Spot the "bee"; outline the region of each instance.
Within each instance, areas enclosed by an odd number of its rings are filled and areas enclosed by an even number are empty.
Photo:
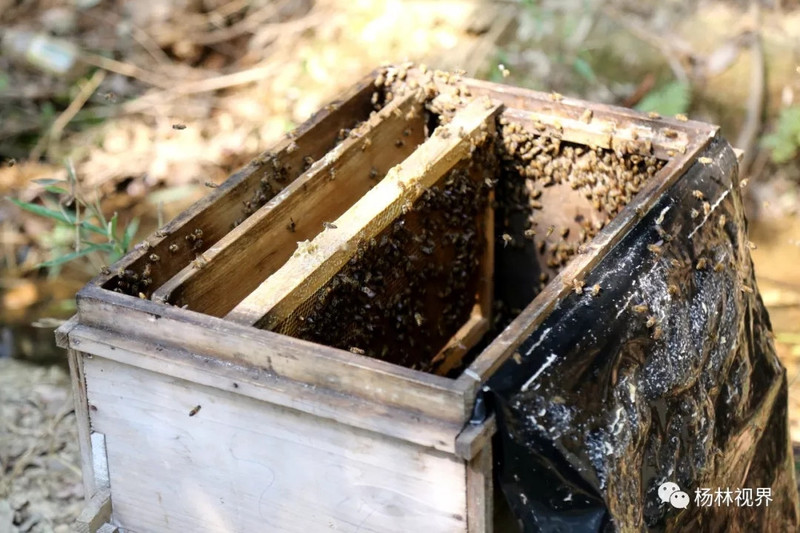
[[[416,312],[414,314],[414,319],[418,327],[422,327],[422,326],[424,322],[424,318],[420,313]]]
[[[326,229],[337,229],[337,226],[334,224],[330,222],[323,222],[323,227]]]
[[[203,230],[199,228],[195,228],[197,229],[194,229],[193,233],[195,237],[199,238],[203,236]]]
[[[714,272],[718,272],[717,273],[721,272],[724,268],[724,264],[721,260],[720,262],[717,262],[713,268]]]
[[[699,190],[693,190],[692,193],[692,195],[696,198],[700,200],[703,200],[705,197],[703,192]]]
[[[585,286],[585,282],[581,280],[574,279],[572,283],[572,287],[573,291],[577,294],[581,294],[583,291],[583,287]]]
[[[12,157],[13,158],[9,158],[5,161],[9,168],[10,167],[14,167],[16,163],[16,159]]]
[[[200,410],[201,409],[201,405],[197,405],[191,409],[189,413],[189,416],[192,417],[196,415]]]
[[[707,266],[707,259],[703,257],[702,257],[697,261],[696,266],[696,270],[704,270]]]
[[[677,138],[678,134],[678,132],[674,130],[668,128],[664,128],[662,131],[666,138],[672,139]]]
[[[670,283],[667,288],[669,296],[677,296],[680,292],[678,287],[675,283]]]
[[[652,337],[654,340],[658,340],[662,337],[663,333],[661,326],[656,326],[653,332]]]
[[[175,130],[182,130],[186,129],[187,126],[185,124],[179,123],[175,123],[177,124],[172,124],[172,129]]]
[[[682,122],[686,122],[689,120],[687,116],[684,114],[676,114],[675,117],[675,119]]]
[[[404,146],[405,145],[405,141],[402,139],[396,139],[394,144],[395,144],[396,147],[400,148]]]
[[[706,201],[705,200],[702,204],[704,215],[708,216],[710,214],[711,208],[710,203]]]
[[[142,299],[147,299],[147,297],[145,293],[139,292],[138,295],[139,298]]]
[[[219,187],[219,185],[215,183],[210,181],[206,181],[204,185],[209,188],[215,188]]]
[[[161,259],[160,258],[157,254],[153,253],[148,256],[149,260],[153,262],[157,262]]]
[[[176,243],[172,243],[174,244],[170,244],[169,249],[170,252],[173,253],[177,253],[179,249],[179,245]]]
[[[662,252],[662,248],[660,245],[656,244],[648,244],[647,247],[649,251],[657,255],[661,254]]]
[[[650,112],[648,112],[648,117],[653,119],[657,119],[661,118],[661,115],[659,113],[652,111]]]
[[[287,146],[286,150],[286,154],[290,154],[294,152],[297,151],[298,147],[297,142],[293,141]]]
[[[145,278],[150,277],[150,276],[152,272],[152,268],[151,263],[146,263],[142,273],[142,277]]]
[[[549,237],[554,232],[555,228],[555,226],[554,225],[550,225],[547,229],[546,236]]]
[[[498,68],[503,78],[507,78],[510,74],[510,70],[506,68],[504,64],[498,64]]]
[[[592,286],[591,290],[591,294],[592,296],[596,296],[600,293],[601,289],[600,285],[598,284],[596,284]]]
[[[116,97],[115,93],[108,91],[110,92],[105,92],[103,95],[104,100],[112,103],[116,101]]]
[[[534,229],[530,228],[524,231],[524,236],[531,239],[536,235],[536,231]]]
[[[107,276],[111,274],[109,267],[104,265],[103,267],[102,265],[101,272],[102,274]]]
[[[355,346],[353,346],[349,348],[349,350],[350,352],[358,355],[364,355],[366,352],[362,349]]]
[[[294,233],[296,228],[296,224],[294,220],[290,216],[290,223],[286,225],[288,226],[286,227],[290,232]]]
[[[720,227],[724,227],[726,223],[726,216],[723,214],[719,216],[718,223]]]
[[[633,306],[633,310],[637,313],[643,314],[644,313],[648,312],[649,308],[647,304],[639,304]]]
[[[746,293],[751,294],[754,292],[752,288],[745,284],[742,284],[741,286],[741,290]]]
[[[739,187],[743,189],[743,188],[747,187],[748,182],[749,184],[749,180],[750,179],[746,178],[740,181]]]
[[[505,232],[502,236],[503,243],[504,249],[508,244],[513,242],[513,237],[510,235],[506,233]]]
[[[753,250],[757,249],[757,245],[754,243],[748,240],[746,244],[749,249]]]
[[[207,262],[204,257],[201,255],[195,258],[192,262],[193,269],[194,268],[199,270],[205,266],[206,266]]]
[[[564,96],[559,93],[554,91],[550,93],[550,99],[555,102],[559,102],[563,100]]]
[[[587,124],[591,122],[593,116],[593,112],[592,110],[587,108],[583,112],[580,118],[581,121]]]
[[[646,326],[647,328],[651,328],[656,325],[657,321],[656,317],[655,317],[651,315],[647,317]]]
[[[711,158],[707,157],[701,157],[697,159],[701,164],[708,165],[712,163],[713,161]]]
[[[369,178],[372,179],[376,179],[378,175],[378,170],[374,167],[372,167],[369,172]]]
[[[522,357],[520,353],[518,352],[514,352],[512,356],[512,357],[516,364],[521,365],[522,363]]]
[[[373,141],[369,138],[364,138],[364,140],[361,146],[361,150],[364,151],[365,151],[371,146],[372,142]]]
[[[569,235],[570,229],[569,227],[565,227],[561,229],[560,234],[562,238],[566,238]]]

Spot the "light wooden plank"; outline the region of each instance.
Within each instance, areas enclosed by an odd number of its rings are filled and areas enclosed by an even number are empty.
[[[486,420],[479,424],[467,424],[456,439],[456,454],[460,457],[468,461],[473,459],[478,453],[482,449],[491,443],[491,440],[497,430],[497,426],[495,414],[487,416]]]
[[[110,494],[109,490],[106,488],[95,493],[89,500],[76,521],[75,525],[77,533],[96,533],[101,528],[103,524],[111,520],[112,507]]]
[[[494,118],[501,106],[487,99],[473,102],[456,114],[451,123],[441,127],[405,161],[392,169],[384,179],[335,222],[337,228],[324,231],[312,241],[305,252],[298,252],[280,269],[249,295],[226,316],[227,320],[270,329],[282,322],[300,303],[304,302],[336,273],[355,253],[359,243],[376,235],[401,214],[404,203],[414,201],[457,163],[468,156],[476,143],[481,143],[494,126]]]
[[[202,255],[202,269],[191,263],[153,293],[152,300],[187,306],[191,309],[216,316],[223,316],[289,259],[300,241],[311,239],[324,229],[324,224],[335,220],[377,183],[377,179],[403,160],[424,140],[424,122],[420,98],[416,93],[394,100],[356,130],[356,134],[346,139],[274,198]]]
[[[280,531],[290,533],[331,530],[354,533],[466,532],[467,494],[465,464],[455,457],[374,433],[363,431],[248,398],[97,357],[86,361],[87,380],[90,384],[90,401],[99,407],[94,417],[95,428],[106,435],[111,483],[114,488],[114,519],[124,529],[139,533]]]
[[[56,329],[54,333],[56,345],[61,348],[65,349],[69,349],[68,340],[68,334],[79,322],[77,315],[73,315],[70,319]]]
[[[121,363],[267,402],[354,427],[368,430],[449,453],[454,453],[456,439],[461,429],[460,424],[439,420],[342,393],[335,393],[321,386],[311,387],[278,377],[266,369],[257,369],[206,358],[175,348],[167,350],[162,346],[130,339],[111,333],[81,326],[72,331],[71,340],[88,352]],[[99,469],[95,460],[95,479],[100,480]],[[96,453],[103,445],[94,447]]]
[[[318,386],[445,421],[463,425],[470,416],[469,400],[453,380],[405,368],[375,359],[277,334],[244,326],[213,317],[107,291],[97,287],[87,286],[78,294],[78,309],[81,323],[138,340],[160,344],[165,350],[182,349],[220,362],[243,364],[267,370],[274,375],[311,386]]]
[[[78,437],[85,498],[89,499],[98,491],[94,469],[94,460],[92,448],[89,407],[86,392],[86,384],[83,369],[83,361],[84,353],[70,348],[67,355],[69,367]],[[66,338],[61,341],[67,346],[70,341]],[[73,326],[69,331],[75,330]]]
[[[486,444],[468,464],[466,475],[468,529],[469,533],[492,533],[494,529],[494,520],[492,460],[492,444],[490,439]]]

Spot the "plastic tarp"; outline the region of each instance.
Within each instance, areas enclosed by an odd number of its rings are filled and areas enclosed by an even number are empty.
[[[494,471],[522,532],[678,531],[797,531],[798,503],[787,423],[787,380],[773,346],[769,317],[756,289],[734,153],[723,139],[713,139],[698,159],[586,276],[585,286],[601,285],[598,295],[570,293],[518,348],[519,357],[509,358],[484,386],[484,398],[498,418]],[[702,501],[703,490],[731,490],[733,501]],[[681,503],[659,489],[665,482],[675,483],[690,501]],[[736,500],[738,488],[762,494],[760,501]],[[770,501],[762,497],[768,488]]]

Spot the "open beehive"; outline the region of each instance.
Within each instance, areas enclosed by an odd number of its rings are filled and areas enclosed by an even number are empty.
[[[77,317],[59,331],[60,344],[69,347],[79,417],[86,493],[94,496],[83,520],[89,529],[109,521],[137,531],[302,531],[332,528],[348,531],[491,531],[493,526],[491,464],[492,419],[472,418],[477,391],[566,293],[603,290],[582,285],[583,276],[693,163],[718,133],[713,126],[677,119],[667,119],[406,66],[379,70],[323,110],[278,145],[160,230],[79,293]]]

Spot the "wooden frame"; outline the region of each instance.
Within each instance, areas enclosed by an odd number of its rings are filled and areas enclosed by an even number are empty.
[[[342,104],[325,110],[274,149],[277,160],[290,162],[294,172],[274,187],[286,190],[257,208],[230,233],[242,201],[252,196],[264,177],[272,184],[278,171],[262,160],[242,171],[149,239],[148,249],[136,249],[78,293],[78,317],[59,329],[58,344],[69,348],[86,492],[96,517],[85,517],[86,531],[113,530],[112,520],[129,519],[134,505],[144,504],[151,529],[159,519],[154,492],[143,492],[118,476],[136,476],[132,463],[123,461],[126,437],[145,438],[127,425],[138,405],[160,431],[157,446],[167,446],[170,428],[200,437],[211,432],[197,429],[195,422],[206,421],[215,434],[231,436],[228,421],[270,413],[313,441],[310,421],[330,432],[331,439],[354,439],[366,446],[378,446],[414,473],[411,455],[444,467],[460,495],[449,516],[431,511],[436,526],[425,531],[492,531],[491,438],[495,428],[492,417],[475,426],[469,424],[478,389],[519,347],[570,289],[568,281],[582,278],[693,163],[719,131],[715,127],[690,121],[647,117],[633,111],[471,80],[462,80],[474,96],[486,96],[506,107],[488,106],[483,99],[455,115],[454,132],[464,126],[465,138],[491,127],[490,116],[534,123],[544,135],[623,151],[647,149],[668,162],[621,213],[609,223],[458,377],[450,379],[251,327],[269,315],[291,307],[290,300],[318,286],[329,272],[320,266],[340,263],[348,257],[334,246],[333,234],[353,237],[379,229],[360,224],[415,193],[416,188],[396,184],[421,180],[426,184],[452,166],[453,161],[462,158],[470,143],[458,135],[432,136],[424,159],[411,158],[367,193],[382,201],[360,202],[356,193],[323,216],[335,216],[336,230],[319,231],[322,219],[313,221],[301,236],[312,239],[322,253],[313,259],[277,258],[259,274],[266,290],[242,284],[217,304],[213,286],[216,279],[236,275],[229,262],[267,260],[267,253],[258,249],[268,237],[250,236],[254,228],[270,236],[271,226],[285,223],[285,207],[325,195],[311,190],[331,168],[362,160],[359,137],[345,139],[329,158],[302,171],[302,156],[313,152],[317,161],[334,144],[339,130],[352,126],[352,115],[368,119],[377,72],[348,92]],[[142,269],[150,253],[169,258],[153,281],[152,301],[110,291],[119,271]],[[399,115],[415,106],[413,96],[390,104],[392,123],[384,112],[358,132],[373,140],[392,137],[402,122]],[[203,229],[205,268],[190,270],[188,257],[169,256],[169,245],[183,242],[198,226]],[[105,434],[110,478],[109,499],[97,477],[95,435]],[[348,515],[332,514],[345,531],[386,525],[351,507]],[[485,310],[476,310],[457,336],[469,345],[485,326]],[[390,512],[394,504],[410,509],[418,505],[392,492],[380,504],[381,512]],[[244,490],[240,495],[241,517],[252,511],[253,495]],[[302,267],[303,278],[293,279],[281,273],[284,263]],[[221,450],[193,442],[186,453],[213,454]],[[413,481],[430,500],[438,498],[422,476]],[[198,311],[170,306],[184,297],[196,303]],[[186,514],[169,509],[189,521],[174,520],[172,528],[196,526]],[[232,305],[237,298],[255,290],[247,305]],[[350,206],[357,206],[360,218],[347,218]],[[157,400],[161,398],[181,399],[177,407]],[[259,435],[248,433],[243,442],[258,442]],[[223,417],[210,405],[228,408]],[[419,528],[410,518],[402,527]],[[222,459],[238,464],[235,454]],[[134,491],[143,502],[130,499]],[[341,447],[334,454],[350,453]],[[174,461],[187,455],[170,455]],[[426,170],[426,161],[437,161]]]

